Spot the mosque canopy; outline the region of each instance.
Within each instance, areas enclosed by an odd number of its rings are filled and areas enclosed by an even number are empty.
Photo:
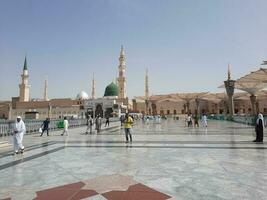
[[[226,93],[210,93],[206,94],[200,99],[210,101],[214,103],[218,103],[222,101],[223,100],[227,99],[227,97]]]
[[[258,69],[260,70],[254,71],[240,78],[236,81],[236,87],[237,89],[245,91],[252,95],[256,95],[261,90],[267,87],[267,69],[263,68]]]
[[[149,100],[152,101],[159,102],[157,103],[164,102],[181,102],[185,101],[187,102],[196,99],[202,99],[207,100],[204,97],[210,93],[206,92],[202,92],[200,93],[178,93],[162,95],[153,95],[149,97]],[[145,101],[145,97],[136,97],[136,100],[140,102],[144,102]]]
[[[199,93],[182,93],[178,94],[179,98],[182,99],[187,102],[195,99],[201,99],[205,97],[205,95],[208,95],[208,92],[203,92]]]
[[[255,71],[252,72],[236,80],[235,84],[235,88],[249,93],[250,95],[254,95],[258,94],[261,90],[267,87],[267,68],[260,68],[259,70]],[[218,88],[223,88],[226,86],[222,85]]]

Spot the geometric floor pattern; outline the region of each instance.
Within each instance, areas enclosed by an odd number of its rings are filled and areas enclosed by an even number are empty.
[[[23,141],[25,148],[24,154],[13,155],[11,146],[0,146],[0,199],[24,200],[37,199],[79,199],[102,200],[112,199],[133,200],[159,199],[196,200],[251,200],[266,200],[267,192],[267,174],[266,170],[267,162],[267,147],[266,136],[263,143],[256,144],[251,141],[255,139],[255,128],[247,125],[223,121],[208,121],[208,127],[186,127],[184,119],[178,120],[169,119],[157,124],[152,122],[144,123],[140,121],[135,122],[133,129],[133,144],[125,144],[124,130],[114,123],[112,128],[104,130],[99,134],[85,135],[86,126],[69,130],[69,136],[60,136],[61,131],[52,131],[49,136],[40,137],[39,134],[25,135]],[[1,137],[0,141],[7,141],[12,145],[12,137]]]
[[[89,199],[87,200],[93,199],[97,196],[99,198],[110,200],[125,200],[123,199],[132,200],[138,200],[136,199],[145,200],[166,200],[171,198],[171,197],[139,183],[137,183],[130,177],[118,175],[110,175],[108,176],[104,176],[90,180],[77,182],[77,183],[70,184],[48,189],[36,192],[37,196],[34,200],[47,200],[45,199],[54,200],[64,200],[68,199],[70,200]]]

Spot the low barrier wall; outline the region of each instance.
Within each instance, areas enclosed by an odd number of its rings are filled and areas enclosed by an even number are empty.
[[[26,128],[26,134],[29,134],[38,132],[43,123],[43,120],[26,120],[24,121]],[[0,124],[0,137],[5,136],[12,135],[14,128],[15,121],[1,121]],[[63,119],[54,119],[50,120],[49,129],[52,130],[50,131],[63,129]],[[69,124],[69,128],[73,128],[87,125],[87,119],[68,119]],[[110,122],[120,121],[119,120],[118,118],[110,118]],[[106,123],[105,122],[105,119],[102,119],[102,124]]]

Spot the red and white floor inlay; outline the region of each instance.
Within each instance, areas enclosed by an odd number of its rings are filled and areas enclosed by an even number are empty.
[[[171,196],[155,190],[138,182],[134,181],[132,177],[128,176],[116,175],[110,175],[108,176],[101,176],[94,179],[79,182],[61,186],[40,191],[36,192],[36,198],[33,200],[78,200],[83,199],[90,200],[97,199],[102,200],[106,199],[107,200],[166,200],[171,198]]]

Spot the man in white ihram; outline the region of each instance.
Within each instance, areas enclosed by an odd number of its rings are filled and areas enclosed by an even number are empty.
[[[18,154],[20,150],[20,153],[23,153],[24,149],[24,147],[22,143],[23,137],[23,136],[26,131],[25,125],[20,116],[18,116],[15,123],[14,128],[13,142],[14,146],[14,153],[17,154]]]

